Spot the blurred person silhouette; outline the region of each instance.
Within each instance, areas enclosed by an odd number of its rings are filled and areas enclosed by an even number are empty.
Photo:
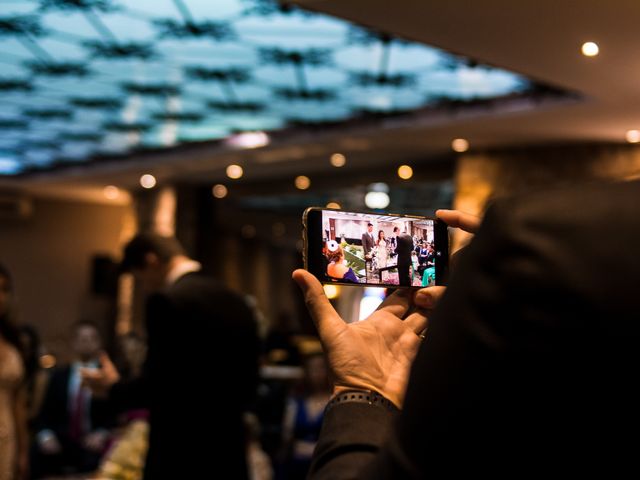
[[[47,389],[49,378],[49,372],[41,366],[40,361],[42,354],[40,337],[36,329],[30,325],[22,325],[17,328],[23,353],[25,365],[25,388],[28,425],[32,434],[35,427],[35,423],[41,409]]]
[[[318,280],[306,271],[298,270],[292,275],[302,289],[328,355],[334,389],[312,465],[309,479],[427,479],[445,470],[450,477],[472,472],[476,476],[538,476],[545,475],[623,478],[637,472],[637,443],[632,435],[640,428],[639,395],[635,383],[639,362],[640,325],[636,291],[640,281],[640,256],[636,253],[640,240],[640,181],[625,182],[595,182],[496,201],[488,209],[475,237],[458,259],[447,287],[429,287],[414,294],[402,288],[387,298],[367,320],[346,325],[329,303]],[[459,212],[437,211],[437,216],[452,226],[475,231],[478,221]]]
[[[414,250],[413,239],[407,232],[407,224],[404,224],[402,232],[396,237],[396,241],[397,267],[399,279],[399,286],[410,286],[412,283],[412,274],[411,276],[412,261],[411,252]]]
[[[125,381],[130,381],[141,376],[143,371],[144,363],[146,359],[147,347],[145,340],[138,334],[134,332],[129,332],[122,335],[117,338],[117,352],[114,364],[115,364],[122,380]]]
[[[28,470],[28,444],[26,394],[24,386],[25,365],[22,357],[18,331],[12,319],[11,306],[11,300],[13,288],[11,275],[4,266],[0,263],[0,480],[22,480],[27,478]]]
[[[295,318],[289,312],[281,312],[273,320],[268,330],[264,343],[264,349],[266,356],[266,363],[273,365],[292,365],[297,366],[301,364],[299,351],[295,342],[295,336],[301,334],[300,329]]]
[[[385,238],[385,234],[383,230],[379,230],[378,234],[378,238],[376,244],[376,250],[377,264],[378,268],[383,268],[387,266],[388,246],[387,242]]]
[[[32,450],[31,466],[33,478],[41,478],[46,476],[92,472],[96,469],[109,441],[110,431],[114,424],[112,412],[104,400],[94,397],[89,389],[82,386],[81,369],[86,368],[94,369],[99,367],[99,356],[102,346],[101,336],[97,324],[87,320],[81,320],[72,325],[71,346],[74,359],[71,364],[53,371],[49,380],[39,414],[34,423],[36,433],[35,444]]]
[[[269,455],[263,448],[261,442],[261,425],[258,416],[252,412],[245,412],[244,417],[245,427],[247,431],[247,456],[249,475],[249,480],[272,480],[274,476],[273,466]]]
[[[375,238],[373,232],[373,224],[369,222],[367,224],[367,231],[363,233],[361,238],[365,261],[365,264],[369,270],[372,268],[372,251],[375,245]]]
[[[144,479],[215,477],[225,471],[229,478],[247,479],[246,442],[242,416],[248,405],[253,405],[258,378],[259,339],[254,311],[245,299],[201,272],[201,265],[187,256],[177,239],[143,232],[135,237],[124,247],[122,269],[131,271],[147,295],[146,318],[148,349],[142,375],[130,381],[120,381],[120,376],[108,357],[103,356],[103,369],[85,372],[85,382],[97,392],[104,393],[119,411],[145,407],[149,409],[149,444],[144,473]],[[203,382],[214,383],[203,387]]]
[[[305,480],[311,463],[312,454],[319,436],[322,423],[324,410],[331,395],[332,390],[328,375],[328,370],[323,352],[318,344],[318,349],[305,355],[303,361],[303,375],[298,389],[292,392],[287,401],[283,423],[282,435],[284,448],[282,471],[278,476],[284,480]]]
[[[345,258],[343,248],[335,242],[329,242],[328,245],[327,258],[329,261],[326,272],[331,279],[338,280],[345,282],[358,283],[358,279],[352,268],[345,265]]]
[[[126,478],[130,480],[138,480],[142,478],[144,465],[148,447],[148,422],[149,412],[147,408],[134,408],[119,413],[113,439],[99,466],[99,476],[106,478]],[[146,357],[147,346],[143,338],[135,332],[130,332],[117,337],[115,362],[122,381],[131,382],[140,377],[143,372],[143,367]]]

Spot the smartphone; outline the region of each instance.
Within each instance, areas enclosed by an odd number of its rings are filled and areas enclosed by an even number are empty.
[[[421,288],[426,286],[445,285],[448,271],[449,241],[447,225],[439,219],[420,216],[355,212],[310,206],[303,214],[304,263],[306,269],[317,277],[321,282],[348,285]]]

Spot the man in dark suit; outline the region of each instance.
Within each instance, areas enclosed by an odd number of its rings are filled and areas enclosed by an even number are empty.
[[[88,321],[80,321],[73,326],[71,347],[76,358],[72,364],[54,371],[50,378],[40,412],[35,421],[36,439],[31,453],[32,473],[33,478],[73,472],[77,473],[88,472],[95,470],[104,451],[109,435],[109,430],[114,424],[114,418],[105,401],[92,396],[90,391],[81,386],[81,368],[97,368],[101,344],[100,334],[96,325]]]
[[[117,382],[118,376],[112,363],[104,359],[105,368],[98,374],[89,371],[86,380],[96,390],[111,386],[108,399],[121,408],[147,407],[150,412],[150,428],[149,447],[144,475],[145,480],[189,478],[212,478],[224,471],[229,478],[247,479],[243,413],[254,400],[258,378],[259,346],[256,321],[253,310],[245,299],[200,272],[200,264],[187,257],[176,239],[152,234],[140,234],[130,241],[124,250],[123,268],[131,271],[149,295],[146,314],[148,342],[148,353],[142,377],[129,383]]]
[[[367,231],[362,234],[362,244],[364,253],[365,263],[367,270],[370,270],[372,265],[372,251],[375,245],[376,241],[373,234],[373,224],[369,222],[367,225]]]
[[[405,228],[396,238],[397,270],[398,268],[399,284],[401,286],[411,286],[411,272],[412,262],[411,253],[414,249],[413,238],[407,233]]]
[[[592,476],[597,472],[616,479],[637,470],[637,442],[628,436],[640,427],[638,390],[635,385],[640,357],[640,320],[637,289],[640,284],[640,201],[640,182],[596,184],[541,193],[494,204],[490,207],[474,240],[460,257],[446,291],[433,311],[444,287],[422,289],[412,298],[408,291],[397,291],[367,320],[345,325],[324,296],[320,284],[308,272],[297,270],[293,276],[303,291],[323,342],[332,371],[335,397],[328,405],[310,479],[374,478],[379,479],[430,478],[444,470],[449,478],[470,470],[476,476],[539,476],[553,472],[559,476]],[[474,222],[457,212],[441,211],[436,214],[451,225],[473,230]],[[429,322],[429,331],[423,343],[418,335]]]

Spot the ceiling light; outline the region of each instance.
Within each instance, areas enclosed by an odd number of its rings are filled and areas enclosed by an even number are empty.
[[[397,173],[400,178],[405,180],[410,179],[413,175],[413,168],[407,165],[402,165],[398,168]]]
[[[461,138],[457,138],[452,141],[451,146],[453,150],[459,153],[466,152],[469,148],[469,142],[465,139]]]
[[[106,198],[110,200],[114,200],[118,198],[120,193],[120,191],[117,186],[110,185],[105,187],[104,186],[103,193],[105,197]]]
[[[389,195],[385,192],[379,191],[370,191],[365,196],[365,203],[368,208],[375,209],[384,209],[389,205],[390,201]]]
[[[220,199],[226,197],[228,193],[228,190],[226,186],[222,184],[216,184],[212,189],[212,193],[214,197]]]
[[[243,169],[241,166],[234,164],[227,166],[226,171],[227,176],[232,179],[238,179],[242,177],[243,175]]]
[[[154,188],[153,187],[157,184],[156,179],[153,175],[149,174],[145,174],[141,176],[140,180],[140,184],[143,188],[148,189]]]
[[[301,190],[305,190],[309,188],[311,183],[310,179],[306,176],[297,176],[295,180],[295,187]]]
[[[640,141],[640,131],[635,129],[633,130],[628,130],[626,133],[626,138],[627,142],[632,143],[639,143]]]
[[[256,131],[254,132],[245,132],[228,137],[224,142],[229,146],[235,148],[250,149],[262,147],[268,145],[270,141],[270,139],[267,133],[260,131]]]
[[[323,289],[325,294],[328,299],[334,299],[338,297],[340,293],[340,289],[339,286],[328,284],[323,286]]]
[[[593,57],[599,54],[599,49],[598,45],[594,42],[586,42],[582,45],[581,50],[583,55],[589,57]]]
[[[342,208],[340,204],[336,202],[330,202],[326,204],[326,208],[339,209],[341,209]]]
[[[331,164],[335,167],[341,167],[345,165],[346,163],[346,157],[342,154],[338,153],[334,153],[336,154],[331,155],[330,160]]]

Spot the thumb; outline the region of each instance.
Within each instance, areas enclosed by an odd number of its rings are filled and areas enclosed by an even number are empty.
[[[293,272],[292,277],[302,291],[304,296],[306,305],[321,338],[325,342],[331,342],[339,332],[346,328],[346,324],[340,317],[327,298],[325,294],[322,286],[315,276],[302,269],[298,269]]]
[[[449,226],[455,228],[459,228],[469,233],[475,233],[479,227],[482,219],[477,216],[456,210],[439,209],[435,212],[437,217],[438,218],[443,221]]]

